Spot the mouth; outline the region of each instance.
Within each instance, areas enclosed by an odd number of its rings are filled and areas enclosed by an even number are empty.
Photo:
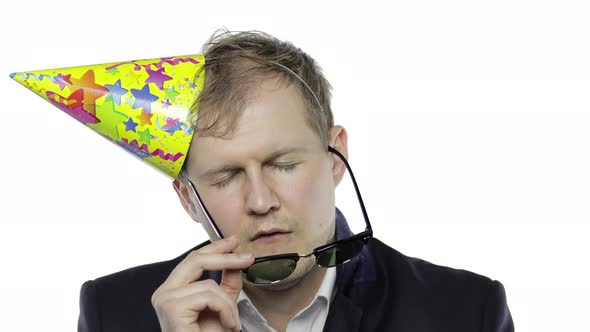
[[[270,229],[268,230],[263,230],[256,233],[250,240],[251,242],[260,243],[268,243],[282,240],[283,239],[288,236],[291,232],[285,230],[277,229]]]

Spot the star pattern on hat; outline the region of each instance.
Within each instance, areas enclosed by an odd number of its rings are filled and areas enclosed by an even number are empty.
[[[151,70],[148,68],[146,68],[146,72],[147,72],[149,76],[145,81],[147,83],[154,83],[159,89],[163,89],[163,83],[167,81],[172,80],[172,78],[164,73],[164,68],[161,68],[157,70]]]
[[[173,102],[176,96],[179,95],[179,92],[176,91],[173,86],[170,86],[168,89],[164,90],[165,93],[168,99],[169,100]]]
[[[71,79],[70,81],[71,74],[64,75],[60,73],[55,77],[55,83],[59,85],[60,90],[63,90],[67,84],[68,85],[71,86],[72,84]]]
[[[205,59],[203,55],[185,56],[127,61],[105,64],[101,64],[13,73],[9,76],[99,134],[109,139],[174,178],[182,166],[194,129],[187,123],[190,106],[201,90],[204,80],[195,74],[201,70]]]
[[[71,78],[71,81],[73,84],[72,90],[82,89],[84,97],[83,98],[83,106],[85,110],[95,117],[96,114],[96,100],[105,95],[109,92],[106,88],[100,85],[95,83],[95,75],[93,70],[89,68],[79,79]]]
[[[139,123],[134,122],[132,118],[130,116],[129,119],[125,122],[124,122],[126,129],[125,127],[125,131],[131,131],[135,132],[136,131],[135,129],[138,124]]]
[[[105,89],[106,87],[109,93],[109,96],[111,96],[116,104],[120,106],[121,104],[121,96],[122,96],[129,91],[128,90],[121,87],[121,80],[119,79],[113,84],[105,84]]]
[[[106,73],[113,75],[118,75],[116,74],[120,73],[117,67],[111,67],[113,68],[105,69]]]
[[[150,144],[150,143],[152,136],[149,131],[149,128],[144,129],[146,130],[141,131],[137,131],[137,133],[139,137],[139,142],[144,142],[148,144]]]
[[[46,97],[47,95],[49,101],[62,110],[79,121],[86,124],[91,123],[99,123],[100,121],[95,115],[90,113],[82,107],[83,103],[83,89],[78,89],[66,97],[60,95],[56,93],[50,91],[46,92]]]
[[[151,94],[149,87],[149,84],[145,84],[141,90],[135,89],[131,89],[132,94],[135,98],[132,108],[143,108],[147,113],[151,114],[151,103],[158,100],[158,96]]]
[[[172,105],[168,99],[167,99],[163,101],[162,102],[162,106],[164,109],[168,109],[170,105],[171,106]]]
[[[153,114],[146,113],[146,112],[142,110],[139,116],[137,116],[137,118],[139,121],[139,125],[142,126],[147,125],[145,124],[152,125],[152,123],[151,119],[153,115]]]

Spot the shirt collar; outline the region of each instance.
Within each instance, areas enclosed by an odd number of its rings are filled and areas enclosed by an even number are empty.
[[[324,278],[316,296],[316,298],[321,298],[325,299],[329,310],[329,306],[334,294],[334,291],[336,279],[336,268],[327,268]]]
[[[316,295],[316,299],[321,298],[325,299],[329,305],[333,296],[335,286],[336,278],[336,268],[327,268],[322,282],[318,291]],[[237,301],[238,305],[241,302],[246,301],[249,303],[251,303],[250,299],[243,290],[241,290],[238,297]]]
[[[318,300],[322,302],[322,305],[326,306],[326,314],[329,310],[330,304],[333,297],[337,274],[335,268],[327,268],[327,269],[322,282],[314,299],[307,307],[303,309],[300,313],[305,311]],[[252,319],[256,319],[261,321],[265,324],[267,324],[266,320],[254,306],[247,295],[242,289],[239,294],[237,301],[238,308],[240,309],[240,315],[248,315]]]

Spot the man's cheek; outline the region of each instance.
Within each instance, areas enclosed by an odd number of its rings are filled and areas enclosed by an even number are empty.
[[[240,222],[242,219],[240,212],[240,208],[237,203],[235,199],[230,199],[226,200],[217,202],[211,212],[213,218],[225,237],[228,237],[234,234],[240,234]]]
[[[307,177],[299,180],[291,185],[288,191],[289,200],[296,203],[300,209],[305,209],[312,213],[314,205],[318,199],[317,192],[317,184],[312,177]]]

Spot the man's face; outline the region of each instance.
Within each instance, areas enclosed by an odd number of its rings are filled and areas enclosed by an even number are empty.
[[[317,247],[330,241],[334,237],[335,199],[335,187],[340,178],[333,170],[333,156],[326,151],[319,137],[305,121],[305,104],[296,87],[292,84],[287,87],[279,87],[274,80],[266,79],[257,89],[250,102],[245,108],[238,121],[236,129],[228,140],[210,136],[195,138],[190,148],[188,173],[209,212],[225,237],[236,234],[240,239],[240,245],[236,251],[252,253],[257,257],[292,252],[307,254]],[[302,266],[311,265],[300,261]],[[268,234],[259,236],[260,232]]]

